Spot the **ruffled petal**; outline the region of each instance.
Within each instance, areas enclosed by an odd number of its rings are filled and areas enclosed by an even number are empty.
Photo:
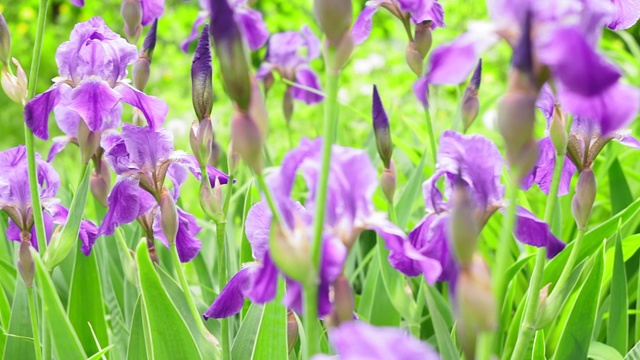
[[[91,252],[93,246],[96,240],[99,236],[98,227],[92,222],[87,220],[83,220],[80,225],[79,233],[79,237],[82,243],[81,250],[85,256],[89,256]]]
[[[155,130],[160,129],[165,119],[168,112],[168,106],[166,102],[156,97],[147,95],[144,93],[126,84],[121,84],[114,89],[122,95],[122,101],[131,105],[141,110],[151,128]]]
[[[71,103],[67,107],[74,111],[82,117],[91,131],[98,131],[102,130],[103,120],[105,120],[122,97],[119,93],[111,88],[106,82],[99,80],[91,80],[83,83],[78,87],[73,90]]]
[[[119,177],[115,185],[111,191],[107,199],[108,209],[99,228],[99,234],[111,235],[118,226],[132,222],[139,216],[141,207],[139,199],[141,190],[139,186],[139,181],[134,177]]]
[[[173,152],[173,133],[166,129],[160,127],[156,132],[150,127],[140,127],[129,124],[123,124],[122,131],[122,137],[129,155],[129,159],[131,163],[136,165],[139,169],[150,170],[155,170],[159,163],[170,158]]]
[[[548,196],[553,176],[556,158],[556,150],[548,136],[538,141],[539,151],[538,159],[531,172],[523,181],[522,187],[526,190],[530,188],[533,184],[538,184],[541,190]],[[566,158],[561,175],[557,196],[562,196],[568,194],[570,190],[571,179],[577,170],[577,168],[569,158]]]
[[[519,206],[518,205],[516,212],[517,219],[514,231],[515,238],[522,243],[537,247],[547,247],[547,258],[553,258],[564,249],[565,244],[552,234],[549,225],[524,208]]]
[[[610,29],[615,30],[622,30],[627,29],[631,27],[637,22],[640,17],[640,0],[611,0],[615,7],[615,12],[614,16],[607,25]]]

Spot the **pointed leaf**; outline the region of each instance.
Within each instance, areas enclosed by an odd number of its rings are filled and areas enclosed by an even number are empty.
[[[438,308],[433,293],[437,291],[432,286],[428,286],[425,294],[427,302],[427,306],[432,319],[438,347],[438,351],[441,355],[443,359],[449,359],[451,360],[460,359],[459,353],[451,337],[451,329],[447,328],[443,318]]]
[[[616,237],[615,252],[613,268],[613,276],[611,280],[611,285],[609,307],[609,322],[607,328],[607,344],[621,353],[625,353],[627,349],[627,341],[629,332],[627,311],[628,307],[627,290],[627,283],[626,272],[622,248],[622,243],[619,231]]]
[[[6,340],[6,346],[4,350],[4,359],[22,359],[29,360],[36,359],[32,340],[33,335],[31,327],[29,310],[28,305],[27,289],[21,277],[18,277],[16,281],[16,288],[11,310],[11,315],[10,322],[6,328],[9,335]]]
[[[410,176],[395,206],[397,215],[397,224],[400,228],[404,228],[407,224],[410,216],[413,205],[418,197],[419,197],[420,189],[424,177],[423,172],[427,156],[424,154]]]
[[[144,332],[142,314],[141,297],[139,297],[135,307],[134,313],[130,328],[129,335],[127,355],[127,359],[133,360],[146,358],[147,354]]]
[[[620,164],[619,160],[615,158],[608,170],[611,205],[613,213],[617,213],[625,209],[628,205],[632,203],[633,199],[627,180]]]
[[[623,360],[622,356],[616,349],[612,347],[597,341],[592,341],[589,347],[588,356],[589,359],[598,360]]]

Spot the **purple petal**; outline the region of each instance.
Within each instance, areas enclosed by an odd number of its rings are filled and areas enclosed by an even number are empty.
[[[425,203],[425,208],[432,212],[440,212],[445,209],[445,205],[443,200],[443,196],[440,190],[437,185],[438,180],[445,175],[445,171],[441,170],[437,170],[428,180],[423,183],[423,195]]]
[[[480,58],[481,54],[496,43],[499,39],[492,28],[479,28],[476,30],[470,31],[464,34],[452,42],[438,47],[432,51],[428,64],[428,69],[426,77],[429,84],[438,85],[456,85],[464,82],[475,68]]]
[[[251,264],[243,268],[232,277],[208,310],[205,312],[203,316],[205,320],[212,318],[225,318],[237,314],[243,308],[245,295],[252,283],[252,278],[256,265]]]
[[[628,147],[635,149],[640,149],[640,142],[637,138],[632,135],[630,131],[620,131],[615,134],[613,141],[614,140]]]
[[[538,142],[539,150],[538,160],[531,172],[523,181],[523,189],[529,189],[534,183],[538,184],[541,190],[548,196],[553,176],[556,158],[556,151],[549,137],[545,137]],[[570,190],[571,179],[577,170],[577,168],[569,158],[566,158],[561,175],[557,196],[562,196],[568,194]]]
[[[142,26],[146,26],[151,24],[154,20],[159,18],[163,15],[165,2],[164,0],[140,0],[143,12],[142,17]]]
[[[329,331],[329,339],[340,359],[345,360],[368,359],[402,360],[408,359],[438,360],[440,357],[428,344],[413,337],[405,330],[389,327],[375,327],[364,322],[360,321],[351,321],[342,324],[338,327]]]
[[[594,50],[578,29],[565,27],[557,29],[538,53],[541,61],[550,67],[555,78],[559,80],[569,91],[583,96],[593,96],[601,93],[614,84],[622,76],[617,68]]]
[[[269,248],[269,241],[272,217],[268,206],[265,201],[260,201],[251,207],[247,215],[245,225],[245,233],[249,242],[250,242],[254,259],[263,262]]]
[[[93,222],[87,220],[83,220],[80,225],[79,233],[79,237],[82,243],[81,250],[85,256],[89,256],[91,252],[93,246],[96,240],[99,236],[98,228],[96,226]]]
[[[416,81],[413,86],[413,90],[414,94],[423,106],[425,108],[429,108],[429,84],[426,76],[422,76]]]
[[[321,92],[320,81],[317,75],[310,69],[305,66],[299,66],[296,70],[295,82],[298,84],[308,88],[314,89]],[[304,102],[308,105],[315,104],[322,101],[324,96],[311,92],[295,86],[291,86],[293,98],[300,101]]]
[[[267,41],[269,37],[269,33],[263,20],[261,12],[247,8],[235,8],[235,18],[242,33],[248,44],[250,49],[255,51],[262,47]]]
[[[424,256],[439,262],[441,269],[440,276],[436,279],[439,281],[455,281],[458,271],[457,267],[449,249],[448,231],[449,221],[449,216],[445,213],[439,214],[430,214],[424,217],[421,221],[408,235],[409,241],[418,252]],[[413,271],[419,270],[421,273],[423,270],[414,260]]]
[[[84,0],[70,0],[70,2],[74,5],[78,7],[83,7],[84,5]]]
[[[410,17],[414,24],[418,24],[427,21],[432,21],[433,23],[432,27],[435,28],[444,26],[444,11],[440,3],[434,0],[398,0],[401,11],[410,13]]]
[[[611,0],[615,7],[615,12],[614,16],[607,25],[610,29],[617,30],[622,30],[627,29],[631,27],[637,22],[640,17],[640,0]]]
[[[548,224],[538,218],[523,207],[518,206],[516,215],[517,217],[514,233],[515,238],[522,243],[537,247],[547,247],[547,257],[552,258],[564,249],[565,244],[554,236],[551,232]]]
[[[122,101],[131,105],[141,110],[149,125],[153,129],[160,129],[168,112],[168,105],[162,100],[156,97],[147,95],[144,93],[128,85],[124,84],[116,87],[116,89],[122,96]]]
[[[195,258],[200,251],[202,245],[200,241],[196,238],[197,234],[201,231],[201,227],[198,225],[195,217],[178,207],[177,209],[178,217],[178,230],[176,240],[176,246],[179,258],[182,263],[188,262]],[[159,212],[154,220],[154,232],[155,236],[162,241],[165,246],[169,247],[169,243],[161,228],[160,221],[161,221]]]
[[[50,113],[59,102],[62,88],[69,85],[62,85],[54,84],[53,86],[43,93],[38,95],[27,103],[24,110],[24,116],[27,127],[34,133],[34,135],[44,140],[47,140],[49,136],[48,129],[48,118]]]
[[[316,35],[313,32],[307,25],[302,25],[301,32],[304,37],[306,43],[307,51],[307,60],[310,61],[317,58],[321,55],[321,46],[320,41]]]
[[[67,136],[59,136],[52,139],[52,145],[49,151],[47,158],[47,162],[51,162],[67,145],[71,140],[72,139]]]
[[[112,235],[116,227],[132,222],[139,216],[141,211],[140,194],[143,190],[139,187],[139,180],[133,177],[119,177],[118,180],[110,193],[107,200],[108,204],[108,209],[103,219],[99,229],[100,234],[108,235]]]
[[[167,129],[161,128],[156,131],[149,127],[140,127],[128,124],[123,124],[122,131],[122,137],[129,155],[130,162],[136,165],[139,169],[148,170],[155,170],[159,163],[169,158],[173,152],[173,134]]]
[[[276,267],[273,263],[268,253],[265,254],[262,266],[257,267],[253,276],[253,281],[250,287],[246,292],[246,296],[252,301],[260,304],[272,301],[275,298],[277,290],[278,275],[278,271]]]
[[[365,41],[370,35],[372,28],[372,17],[377,11],[381,4],[390,2],[388,0],[373,0],[367,2],[363,10],[358,17],[353,26],[352,30],[352,34],[355,46],[359,45]]]
[[[204,24],[209,15],[201,13],[199,14],[194,23],[190,34],[181,44],[181,48],[184,53],[188,52],[189,46],[191,43],[199,37],[199,27]]]
[[[69,109],[73,110],[82,117],[91,131],[102,131],[103,119],[107,118],[122,97],[119,93],[111,88],[106,82],[98,80],[91,80],[83,83],[78,87],[73,90],[71,103],[68,106]]]
[[[543,114],[547,122],[547,128],[549,128],[553,115],[555,107],[555,98],[551,89],[548,83],[545,83],[541,89],[538,95],[536,102],[536,106]]]

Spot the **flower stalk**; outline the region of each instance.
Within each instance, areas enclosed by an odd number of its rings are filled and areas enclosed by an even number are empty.
[[[37,321],[36,308],[35,300],[34,295],[34,290],[32,286],[28,287],[27,288],[28,301],[31,324],[33,335],[34,348],[36,360],[42,360],[42,349],[39,334],[39,329]]]

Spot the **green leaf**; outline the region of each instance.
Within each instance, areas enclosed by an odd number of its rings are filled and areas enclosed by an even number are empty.
[[[3,332],[8,332],[3,359],[18,359],[31,360],[36,358],[35,355],[33,341],[31,340],[33,335],[30,321],[30,317],[28,305],[27,289],[21,277],[18,277],[16,281],[16,288],[12,305],[10,322],[6,328],[5,326]]]
[[[146,358],[147,354],[144,332],[142,314],[141,297],[139,297],[135,307],[131,324],[129,335],[127,355],[127,359],[133,360]]]
[[[380,274],[379,256],[373,256],[368,269],[366,280],[363,287],[363,291],[357,309],[359,317],[372,324],[378,326],[400,326],[400,315],[395,309],[384,287],[384,284]],[[378,251],[374,247],[371,251]]]
[[[640,341],[634,345],[634,347],[624,356],[624,360],[640,360]]]
[[[629,186],[619,161],[616,157],[608,170],[610,194],[612,213],[617,213],[625,209],[628,205],[632,203],[633,199]]]
[[[585,359],[588,354],[589,345],[591,345],[600,291],[602,283],[603,267],[603,251],[599,251],[596,255],[595,264],[581,290],[571,311],[560,338],[554,358],[558,360],[569,359]]]
[[[51,271],[65,259],[72,250],[78,239],[78,235],[86,202],[89,185],[90,175],[90,167],[86,165],[82,180],[72,201],[68,217],[66,223],[59,236],[53,236],[44,255],[43,261],[49,271]]]
[[[237,359],[265,360],[276,359],[287,359],[288,348],[287,343],[287,310],[282,304],[282,297],[284,294],[284,281],[279,278],[278,285],[278,291],[276,299],[264,305],[256,304],[251,305],[234,340],[231,352],[231,359]]]
[[[36,276],[36,283],[39,290],[43,308],[47,330],[51,331],[50,335],[55,352],[60,359],[77,359],[86,358],[86,356],[79,339],[61,303],[51,278],[38,254],[33,249],[32,252],[35,264]]]
[[[622,356],[616,349],[612,347],[597,341],[592,341],[589,347],[588,356],[589,359],[598,360],[623,360]]]
[[[432,286],[428,286],[425,293],[428,309],[432,319],[438,347],[438,351],[443,359],[451,360],[460,359],[459,353],[451,337],[451,330],[447,327],[443,318],[438,308],[433,294],[436,290]]]
[[[385,246],[384,240],[379,236],[377,236],[377,249],[380,274],[386,292],[391,302],[396,310],[403,318],[407,319],[415,324],[419,325],[421,316],[422,309],[417,309],[415,301],[409,295],[405,289],[405,280],[403,274],[392,267],[388,260],[390,252]],[[375,249],[371,251],[377,251]]]
[[[536,332],[534,340],[532,356],[532,360],[546,360],[545,349],[544,331],[539,331],[537,332]]]
[[[616,240],[614,261],[613,268],[613,276],[611,280],[609,318],[609,322],[607,328],[607,344],[621,353],[625,353],[627,349],[627,343],[629,330],[628,327],[628,317],[627,310],[628,306],[627,291],[627,283],[626,272],[622,248],[622,243],[620,237],[620,233],[617,233]]]
[[[416,166],[409,178],[395,206],[397,215],[397,221],[396,225],[402,229],[407,225],[412,208],[415,201],[419,196],[420,188],[424,177],[423,173],[425,162],[427,157],[426,154],[421,157],[420,161]]]
[[[138,267],[138,273],[142,298],[143,312],[143,321],[145,325],[145,337],[152,346],[146,349],[153,359],[201,359],[198,348],[184,320],[164,289],[155,268],[150,259],[146,243],[142,240],[137,247],[136,256]]]
[[[91,326],[101,347],[107,346],[109,342],[105,317],[103,297],[101,283],[100,274],[97,263],[95,251],[88,256],[86,256],[77,248],[70,291],[68,309],[68,315],[69,319],[80,339],[82,345],[86,354],[94,354],[100,351],[89,328]]]

